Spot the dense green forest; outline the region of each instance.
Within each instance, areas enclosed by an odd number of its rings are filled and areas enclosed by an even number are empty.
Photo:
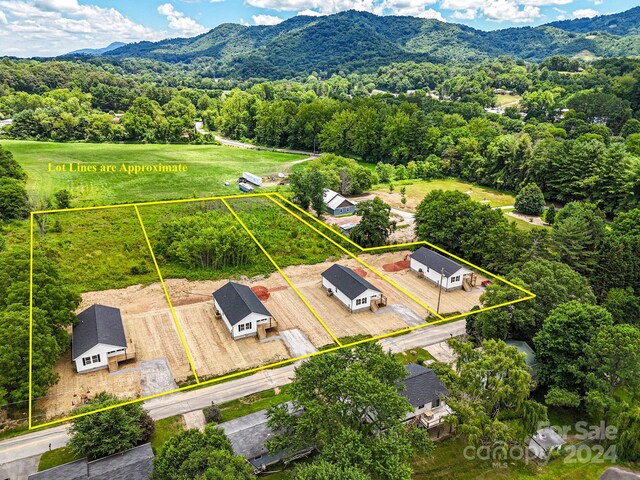
[[[388,65],[369,75],[335,75],[325,81],[313,75],[299,81],[251,82],[204,85],[205,79],[192,72],[181,81],[168,73],[155,74],[163,80],[154,80],[151,65],[142,65],[137,76],[106,63],[13,61],[5,59],[0,66],[0,115],[14,120],[5,133],[10,138],[67,141],[199,142],[213,141],[212,136],[199,134],[194,127],[195,119],[202,118],[207,129],[227,136],[264,145],[330,152],[370,162],[405,166],[407,172],[397,172],[398,178],[453,176],[488,186],[516,192],[527,183],[537,183],[548,200],[590,200],[608,214],[636,207],[640,183],[640,61],[635,59],[608,59],[585,65],[557,55],[535,65],[502,57],[480,63],[471,75],[462,67],[410,62]],[[505,91],[513,102],[500,110],[492,110]]]
[[[223,24],[208,32],[193,38],[182,38],[132,44],[105,53],[106,58],[144,58],[168,62],[197,63],[206,68],[211,76],[243,79],[258,76],[272,79],[289,78],[296,75],[317,72],[325,76],[342,71],[372,73],[379,67],[395,62],[414,61],[446,64],[477,61],[505,54],[531,61],[540,61],[546,57],[559,54],[571,56],[579,54],[594,57],[605,57],[640,54],[640,44],[637,37],[623,37],[606,29],[590,36],[549,26],[533,28],[514,28],[485,32],[462,25],[406,16],[380,16],[352,10],[321,17],[297,16],[273,26],[248,27],[236,24]],[[634,24],[634,15],[632,10],[624,25]],[[619,14],[606,17],[611,22],[627,16]],[[626,29],[623,34],[633,33]]]

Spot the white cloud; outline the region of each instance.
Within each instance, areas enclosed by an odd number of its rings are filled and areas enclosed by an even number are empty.
[[[476,18],[477,14],[477,9],[475,8],[467,8],[469,9],[461,10],[457,10],[453,12],[452,17],[456,19],[467,20],[472,20]]]
[[[352,9],[362,11],[368,11],[374,13],[381,12],[380,2],[372,0],[245,0],[246,4],[254,7],[278,11],[306,11],[311,10],[323,14],[330,14]]]
[[[604,1],[605,0],[593,0],[594,5],[602,5]]]
[[[599,15],[599,12],[593,9],[586,8],[588,9],[579,9],[572,12],[573,17],[576,18],[591,18],[596,16]]]
[[[131,20],[114,8],[106,8],[95,5],[80,5],[77,0],[0,0],[0,9],[3,13],[0,22],[0,34],[3,38],[0,44],[0,55],[5,54],[24,56],[45,56],[58,55],[77,48],[96,47],[103,47],[114,41],[130,42],[144,40],[158,40],[166,35]]]
[[[186,35],[197,35],[206,32],[208,29],[198,23],[193,19],[184,15],[184,13],[177,11],[171,3],[166,3],[161,5],[157,9],[158,13],[166,17],[169,23],[168,25],[170,29]]]
[[[0,10],[0,24],[8,25],[8,21],[6,16],[4,12]]]
[[[444,22],[445,20],[441,13],[431,8],[425,8],[429,5],[436,3],[436,0],[385,0],[377,9],[377,13],[385,13],[395,15],[399,15],[412,16],[424,18],[434,18]]]
[[[283,20],[282,18],[275,16],[263,14],[253,15],[252,18],[255,25],[276,25],[282,22]]]
[[[307,10],[300,11],[296,14],[299,16],[322,16],[325,14],[309,9],[305,9]]]

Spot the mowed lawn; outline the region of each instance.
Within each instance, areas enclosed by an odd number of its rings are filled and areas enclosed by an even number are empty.
[[[304,158],[303,156],[214,145],[165,145],[61,143],[3,140],[1,144],[12,152],[29,176],[27,187],[31,193],[48,196],[61,189],[67,189],[72,193],[72,206],[88,206],[219,195],[241,193],[235,181],[246,170],[262,176],[291,171],[291,162]],[[117,171],[113,173],[89,172],[49,172],[49,164],[60,165],[72,163],[87,166],[115,165],[118,171],[122,165],[187,165],[187,172],[165,173],[155,172],[132,175]],[[232,183],[228,188],[224,186],[225,181]]]
[[[413,211],[426,195],[435,190],[458,191],[468,194],[473,200],[490,205],[492,207],[501,207],[514,205],[515,201],[515,196],[507,192],[503,192],[454,179],[438,179],[434,180],[411,180],[396,182],[394,184],[394,191],[390,193],[388,185],[380,185],[372,192],[379,195],[394,208]],[[404,207],[401,202],[401,195],[400,191],[402,187],[406,188],[407,203]]]

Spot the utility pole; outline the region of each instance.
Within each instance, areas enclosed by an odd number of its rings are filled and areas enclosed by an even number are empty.
[[[437,306],[436,313],[439,314],[440,303],[441,299],[442,288],[442,284],[444,273],[444,268],[442,268],[441,271],[441,278],[439,284],[439,290],[438,301]]]

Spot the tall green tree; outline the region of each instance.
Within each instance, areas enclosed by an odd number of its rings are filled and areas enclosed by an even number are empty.
[[[399,386],[406,375],[405,369],[391,354],[385,353],[378,344],[370,343],[347,350],[342,350],[313,358],[298,367],[291,386],[293,401],[292,406],[282,405],[269,410],[269,425],[275,433],[268,445],[271,450],[284,450],[288,455],[314,445],[320,452],[319,459],[330,463],[343,470],[356,468],[370,477],[384,479],[409,479],[411,475],[409,460],[414,450],[415,439],[410,437],[402,422],[412,406],[399,393]],[[417,433],[424,436],[422,444],[429,441],[422,431]]]
[[[144,438],[143,424],[145,412],[139,403],[128,404],[97,412],[95,410],[118,405],[123,402],[115,396],[104,392],[102,392],[86,404],[76,409],[73,414],[79,415],[93,413],[75,418],[69,430],[71,437],[69,444],[71,451],[77,456],[87,457],[92,460],[125,451],[149,440],[149,438]]]
[[[372,200],[368,201],[359,202],[356,209],[356,214],[361,216],[361,221],[351,230],[350,235],[351,239],[360,245],[365,248],[385,245],[390,235],[395,231],[396,223],[391,218],[391,207],[382,201],[378,196]]]
[[[476,349],[472,343],[452,340],[451,345],[457,356],[455,373],[447,386],[450,394],[446,403],[455,411],[449,421],[473,444],[492,444],[496,442],[511,442],[520,440],[536,431],[538,423],[547,420],[546,407],[529,398],[534,385],[529,369],[525,362],[524,357],[515,347],[508,347],[503,341],[487,340],[482,343],[482,349]],[[518,419],[515,425],[505,419]]]
[[[515,207],[517,211],[529,215],[541,215],[544,210],[545,204],[544,195],[538,186],[534,183],[531,183],[524,186],[516,196]]]
[[[234,456],[231,444],[223,430],[208,424],[203,433],[195,429],[190,429],[172,437],[164,444],[161,451],[154,459],[154,468],[152,478],[159,480],[181,480],[186,479],[225,480],[233,479],[244,480],[255,480],[252,467],[241,457]]]

